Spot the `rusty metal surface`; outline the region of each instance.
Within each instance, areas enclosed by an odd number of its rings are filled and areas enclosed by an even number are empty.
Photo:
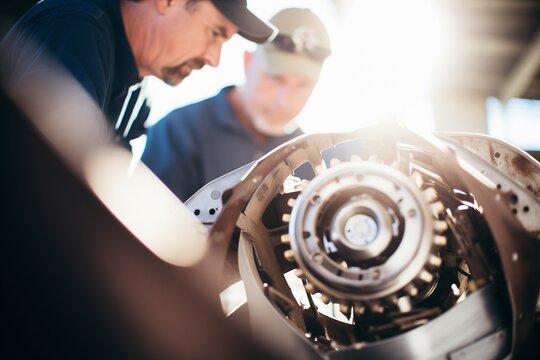
[[[484,135],[453,133],[446,133],[438,136],[446,141],[461,145],[484,161],[474,161],[475,170],[482,174],[478,177],[484,177],[493,182],[494,186],[510,200],[503,204],[523,225],[529,231],[540,232],[540,181],[540,163],[523,151],[497,139]]]
[[[453,167],[459,172],[460,176],[475,195],[484,209],[484,214],[490,227],[501,257],[512,308],[513,338],[513,357],[518,358],[528,358],[527,352],[534,349],[531,336],[533,332],[536,303],[538,298],[540,286],[540,273],[538,269],[538,262],[540,258],[540,243],[534,234],[525,230],[523,226],[519,223],[505,204],[508,200],[503,194],[485,187],[479,180],[471,175],[454,162]]]
[[[452,140],[477,154],[497,169],[510,177],[534,195],[538,199],[540,199],[540,163],[530,155],[508,143],[503,141],[486,135],[476,134],[454,133],[438,134],[445,138]]]
[[[540,287],[540,272],[538,268],[540,257],[540,244],[537,233],[528,231],[515,215],[511,206],[514,201],[510,193],[502,190],[514,181],[510,175],[516,173],[507,170],[495,177],[499,186],[492,187],[486,186],[487,180],[482,178],[496,173],[486,171],[484,156],[493,154],[493,160],[506,156],[512,160],[518,155],[522,155],[520,150],[511,148],[496,157],[497,151],[489,153],[490,138],[478,135],[483,141],[474,141],[474,135],[462,135],[461,140],[469,146],[454,142],[465,147],[451,146],[444,157],[448,167],[466,186],[469,191],[475,194],[476,199],[482,207],[487,221],[492,233],[502,261],[504,274],[512,307],[512,322],[513,326],[512,353],[514,358],[528,358],[527,352],[535,349],[531,342],[534,324],[534,315]],[[539,202],[530,193],[526,192],[523,197],[529,194],[529,201],[535,208],[539,206]],[[497,148],[501,151],[507,149],[504,143],[496,141],[501,146]],[[532,175],[533,181],[538,181],[536,169]],[[471,150],[472,144],[480,144],[475,150]],[[523,190],[510,185],[513,191]],[[531,219],[538,225],[538,216]],[[471,173],[471,169],[480,170],[475,173]],[[533,158],[532,164],[539,164]],[[447,139],[454,139],[454,136],[448,136]],[[502,169],[509,169],[505,164]],[[488,151],[484,150],[487,145]]]
[[[439,135],[433,137],[421,136],[405,128],[372,127],[355,133],[306,135],[283,145],[253,165],[241,182],[227,192],[224,206],[210,232],[211,258],[218,260],[213,265],[216,270],[223,269],[218,265],[223,263],[229,242],[236,228],[243,228],[242,222],[237,222],[242,213],[255,222],[276,191],[276,183],[282,180],[284,175],[308,159],[313,163],[320,159],[317,155],[321,150],[350,139],[380,139],[387,144],[399,141],[425,150],[433,156],[433,166],[439,169],[442,178],[451,186],[462,187],[478,196],[478,201],[483,208],[500,254],[512,307],[513,339],[513,350],[517,356],[527,348],[527,342],[530,338],[540,283],[537,265],[540,258],[538,242],[533,233],[522,225],[520,214],[524,214],[526,219],[538,220],[535,210],[538,205],[539,173],[537,164],[519,151],[496,142],[490,146],[486,138],[474,142],[471,136],[462,136],[458,142],[452,135],[452,143]],[[531,205],[528,212],[522,211],[516,215],[512,210],[515,205],[512,194],[518,194],[520,201],[526,201]],[[490,164],[496,167],[497,171],[490,169]],[[459,144],[454,149],[451,144]],[[472,165],[464,166],[472,160]],[[456,153],[466,156],[457,157]]]

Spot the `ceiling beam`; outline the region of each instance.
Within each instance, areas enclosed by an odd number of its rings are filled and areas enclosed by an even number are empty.
[[[534,39],[523,54],[519,59],[500,89],[499,98],[502,102],[506,102],[511,98],[522,96],[526,91],[528,87],[533,80],[537,72],[540,68],[540,29]]]
[[[473,1],[467,0],[444,0],[440,2],[444,6],[449,5],[454,6],[465,7],[468,9],[473,10],[490,11],[488,10],[505,11],[528,11],[532,10],[537,9],[540,5],[536,0],[477,0]]]

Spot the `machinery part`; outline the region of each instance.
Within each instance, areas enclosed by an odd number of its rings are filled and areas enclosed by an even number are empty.
[[[496,344],[491,353],[494,358],[523,357],[536,350],[531,344],[538,292],[540,287],[538,229],[539,200],[518,181],[448,135],[421,135],[402,127],[378,126],[347,134],[320,134],[301,137],[278,148],[251,166],[236,186],[226,191],[222,210],[211,229],[210,240],[214,251],[207,259],[215,266],[223,262],[230,243],[238,242],[240,271],[246,286],[253,330],[260,333],[286,356],[332,358],[382,358],[398,351],[406,358],[444,359],[478,351],[488,344]],[[486,310],[483,320],[476,318],[480,307]],[[306,166],[313,176],[299,175]],[[291,271],[296,272],[296,281],[291,280]],[[505,148],[503,143],[494,141],[500,149]],[[527,168],[540,169],[536,162]],[[525,162],[535,161],[523,156]]]
[[[295,259],[309,281],[310,287],[334,300],[342,300],[357,303],[361,306],[370,301],[386,299],[391,302],[397,297],[408,296],[405,288],[432,282],[434,278],[430,271],[441,264],[437,254],[439,246],[434,243],[434,228],[435,219],[421,191],[405,175],[389,166],[365,162],[355,162],[336,165],[313,180],[298,197],[292,210],[289,232]]]

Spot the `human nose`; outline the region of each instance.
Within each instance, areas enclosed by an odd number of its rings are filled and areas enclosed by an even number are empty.
[[[290,99],[291,94],[290,89],[286,86],[282,86],[284,85],[278,87],[276,97],[276,101],[279,106],[284,107],[287,105]]]
[[[216,44],[209,46],[206,52],[204,57],[205,61],[205,63],[213,67],[217,67],[219,64],[221,53],[222,43],[218,43],[220,44]]]

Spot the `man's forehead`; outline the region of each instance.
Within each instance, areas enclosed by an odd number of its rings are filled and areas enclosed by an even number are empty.
[[[305,86],[314,84],[313,80],[305,75],[294,72],[281,72],[280,73],[274,72],[275,73],[269,72],[272,77],[290,85],[305,85]]]

